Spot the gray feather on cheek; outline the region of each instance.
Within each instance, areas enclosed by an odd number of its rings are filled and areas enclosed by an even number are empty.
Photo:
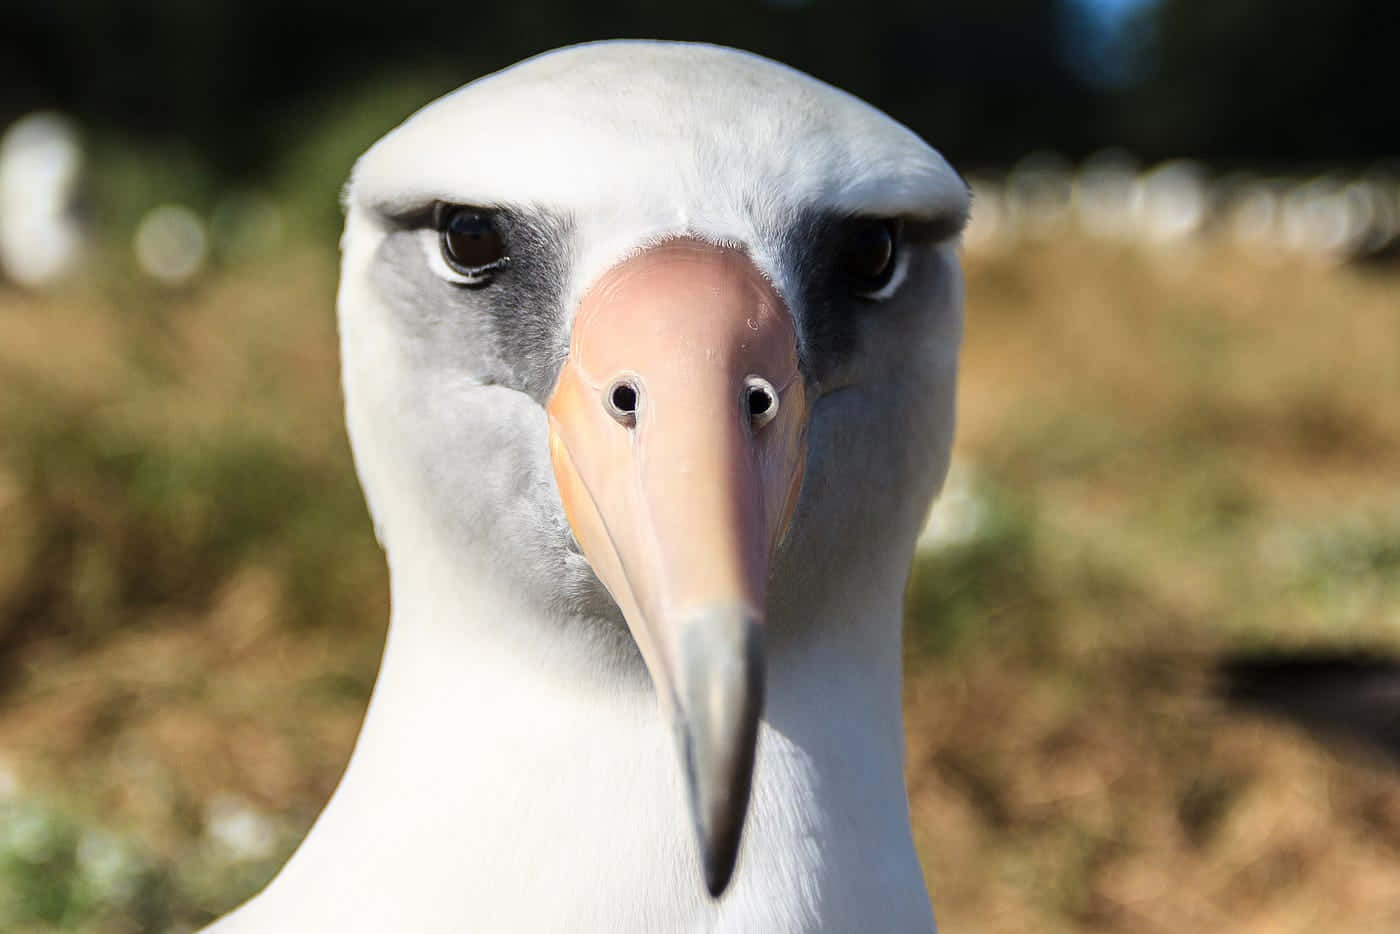
[[[575,551],[559,499],[548,454],[548,427],[544,408],[567,348],[567,317],[560,301],[566,283],[567,223],[552,215],[512,215],[506,220],[511,264],[483,287],[446,282],[430,268],[423,249],[423,230],[404,228],[387,234],[374,256],[370,284],[396,336],[404,366],[397,387],[395,435],[403,461],[417,476],[433,521],[448,542],[473,543],[474,558],[485,558],[497,577],[530,603],[561,614],[574,613],[620,625],[620,617],[586,562]]]
[[[405,350],[412,366],[451,370],[484,383],[501,385],[524,393],[542,404],[546,402],[567,349],[566,316],[561,299],[567,280],[569,221],[547,212],[502,211],[495,214],[504,231],[511,263],[482,286],[466,286],[445,281],[429,267],[424,254],[421,229],[397,229],[385,237],[374,259],[372,282],[405,340]]]

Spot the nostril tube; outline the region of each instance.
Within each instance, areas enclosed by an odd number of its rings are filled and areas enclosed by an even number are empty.
[[[605,406],[611,416],[621,424],[627,427],[635,426],[640,394],[637,384],[631,377],[615,380],[605,394]]]
[[[776,416],[779,404],[779,398],[777,392],[769,382],[761,377],[752,376],[746,381],[744,401],[747,413],[752,427],[755,431],[767,425]]]

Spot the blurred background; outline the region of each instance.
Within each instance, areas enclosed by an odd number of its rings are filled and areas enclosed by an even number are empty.
[[[329,795],[346,761],[374,679],[388,612],[385,571],[358,491],[342,426],[333,310],[340,190],[355,156],[419,105],[469,80],[551,46],[614,35],[706,39],[765,53],[865,97],[921,133],[967,176],[976,197],[966,244],[968,319],[955,467],[922,540],[909,591],[907,641],[908,780],[920,850],[944,931],[1396,932],[1400,914],[1400,510],[1400,132],[1394,72],[1400,16],[1383,0],[928,0],[880,4],[779,0],[695,4],[268,0],[0,0],[0,931],[190,931],[254,893],[282,864]]]

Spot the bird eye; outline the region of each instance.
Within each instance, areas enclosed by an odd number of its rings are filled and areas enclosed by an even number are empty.
[[[889,284],[897,264],[900,231],[899,222],[894,220],[875,220],[861,223],[851,234],[844,245],[840,260],[840,266],[853,293],[862,296],[869,297]]]
[[[444,209],[439,220],[441,248],[445,262],[456,272],[475,278],[484,277],[508,264],[509,260],[504,239],[489,213],[470,207],[450,207]]]

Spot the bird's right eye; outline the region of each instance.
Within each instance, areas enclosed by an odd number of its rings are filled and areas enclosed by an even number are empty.
[[[472,207],[454,206],[442,209],[439,219],[441,249],[444,260],[453,271],[475,280],[484,280],[510,262],[505,239],[490,212]]]

